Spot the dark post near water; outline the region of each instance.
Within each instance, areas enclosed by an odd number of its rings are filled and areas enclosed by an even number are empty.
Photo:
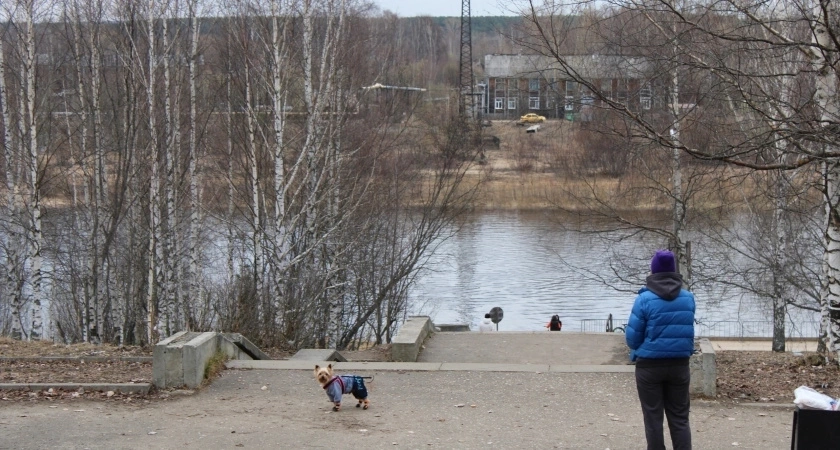
[[[503,318],[504,314],[502,308],[498,307],[495,307],[490,310],[490,317],[492,322],[496,324],[496,331],[498,331],[498,324]]]

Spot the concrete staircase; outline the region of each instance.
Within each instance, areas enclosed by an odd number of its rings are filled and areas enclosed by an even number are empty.
[[[243,336],[237,333],[193,332],[182,331],[171,336],[155,345],[153,352],[153,384],[159,388],[183,387],[194,388],[199,387],[203,382],[207,365],[210,360],[216,353],[221,352],[229,359],[240,360],[266,360],[271,358]]]

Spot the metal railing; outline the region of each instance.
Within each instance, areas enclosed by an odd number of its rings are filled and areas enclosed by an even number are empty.
[[[607,319],[581,319],[581,332],[623,332],[626,322],[614,322],[611,313]]]
[[[773,338],[773,323],[769,321],[718,321],[709,323],[701,322],[695,324],[695,336],[700,337],[758,338]],[[624,332],[627,322],[615,322],[611,314],[607,319],[581,319],[580,332]],[[794,324],[788,323],[785,330],[786,338],[819,338],[819,321],[807,321]]]
[[[719,322],[701,323],[695,324],[695,335],[705,337],[761,338],[771,338],[773,335],[773,323],[770,321],[717,321]],[[819,322],[812,321],[794,323],[787,323],[785,329],[786,338],[815,338],[819,337]]]

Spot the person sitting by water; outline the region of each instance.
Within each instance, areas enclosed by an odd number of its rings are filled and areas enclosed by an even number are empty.
[[[562,322],[559,318],[559,315],[553,315],[550,320],[546,327],[547,328],[551,331],[560,331],[562,328]]]
[[[486,313],[483,320],[482,321],[479,326],[479,331],[482,332],[489,332],[494,331],[493,323],[492,322],[490,313]]]

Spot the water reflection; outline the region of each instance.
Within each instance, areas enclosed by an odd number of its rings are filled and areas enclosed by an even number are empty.
[[[609,243],[596,237],[562,229],[548,217],[540,213],[524,212],[495,212],[477,215],[457,235],[443,243],[430,262],[430,271],[424,274],[410,293],[415,305],[414,314],[430,315],[435,323],[468,323],[474,330],[487,311],[497,306],[504,310],[504,319],[499,325],[499,330],[516,331],[541,331],[552,314],[559,314],[564,324],[563,330],[580,331],[582,319],[605,319],[611,313],[617,322],[625,322],[643,277],[647,273],[650,254],[658,245],[633,238]],[[710,324],[723,321],[764,321],[769,315],[766,306],[754,301],[747,294],[727,295],[727,302],[711,301],[721,297],[711,292],[696,292],[698,301],[697,320]],[[621,259],[637,269],[636,283],[619,280],[609,262],[612,255],[620,255]],[[600,278],[612,286],[605,286],[603,282],[592,278]]]

